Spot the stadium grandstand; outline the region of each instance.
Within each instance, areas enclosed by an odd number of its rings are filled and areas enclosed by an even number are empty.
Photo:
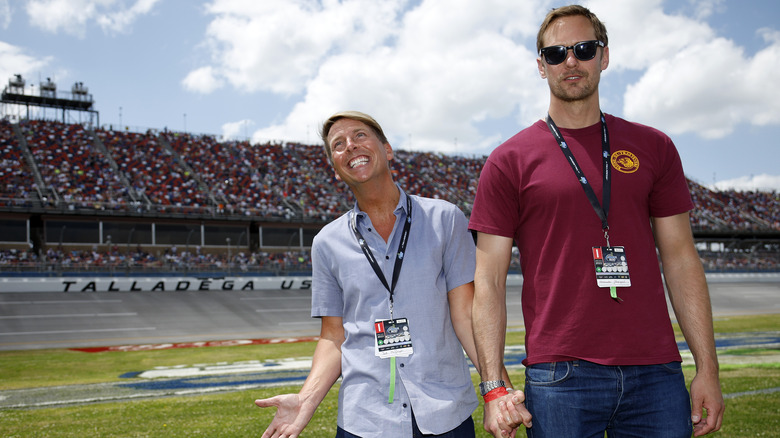
[[[84,86],[78,83],[70,97],[28,96],[17,86],[22,77],[16,76],[3,91],[3,106],[13,105],[18,112],[9,116],[4,110],[0,130],[0,275],[130,274],[222,272],[232,275],[291,275],[310,272],[309,250],[314,236],[322,226],[352,207],[351,193],[335,179],[320,146],[280,141],[260,144],[189,133],[155,129],[137,130],[101,125]],[[696,208],[691,215],[691,225],[705,269],[710,272],[780,271],[780,195],[776,192],[714,191],[690,179],[689,185]],[[397,150],[393,164],[397,181],[411,193],[449,200],[469,215],[484,158]],[[30,114],[30,106],[57,108],[59,118]],[[67,116],[74,111],[88,113],[87,123]],[[519,270],[518,260],[513,261],[514,270]]]

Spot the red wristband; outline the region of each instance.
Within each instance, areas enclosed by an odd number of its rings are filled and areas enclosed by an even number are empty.
[[[508,394],[507,388],[503,387],[499,387],[490,391],[483,396],[485,404],[486,403],[487,403]]]

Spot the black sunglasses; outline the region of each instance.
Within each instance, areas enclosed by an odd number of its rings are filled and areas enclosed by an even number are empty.
[[[568,50],[571,49],[578,60],[585,61],[590,60],[594,58],[597,52],[597,47],[604,47],[605,45],[602,41],[596,40],[578,42],[571,46],[558,45],[541,48],[539,54],[543,55],[548,65],[556,65],[566,61]]]

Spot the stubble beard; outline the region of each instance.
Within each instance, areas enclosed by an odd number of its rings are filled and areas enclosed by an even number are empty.
[[[562,79],[557,82],[550,84],[550,90],[554,97],[562,101],[569,103],[581,101],[588,99],[596,93],[598,82],[594,83],[590,81],[590,76],[582,72],[575,72],[584,79],[579,82],[583,85],[575,88],[562,85],[566,82]],[[569,73],[560,77],[562,78],[572,75]]]

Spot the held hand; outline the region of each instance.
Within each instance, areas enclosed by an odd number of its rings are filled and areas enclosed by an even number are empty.
[[[529,429],[532,425],[532,417],[529,411],[524,407],[524,393],[521,391],[514,391],[504,396],[486,403],[484,409],[484,428],[496,438],[514,437],[520,424],[524,424]]]
[[[527,428],[532,427],[532,417],[530,413],[525,407],[524,403],[525,397],[523,391],[514,391],[509,394],[509,398],[499,400],[499,415],[497,419],[498,424],[503,436],[508,436],[507,431],[511,431],[511,437],[514,437],[518,427],[522,424]]]
[[[310,420],[313,413],[306,413],[302,407],[302,402],[300,398],[297,394],[284,394],[265,399],[261,399],[255,400],[255,404],[260,407],[276,407],[277,411],[272,421],[262,436],[262,438],[297,438]]]
[[[702,436],[717,431],[721,428],[725,407],[719,381],[717,374],[713,375],[697,374],[694,378],[691,384],[692,420],[694,427],[694,436]],[[704,411],[706,411],[706,419],[704,416]]]

